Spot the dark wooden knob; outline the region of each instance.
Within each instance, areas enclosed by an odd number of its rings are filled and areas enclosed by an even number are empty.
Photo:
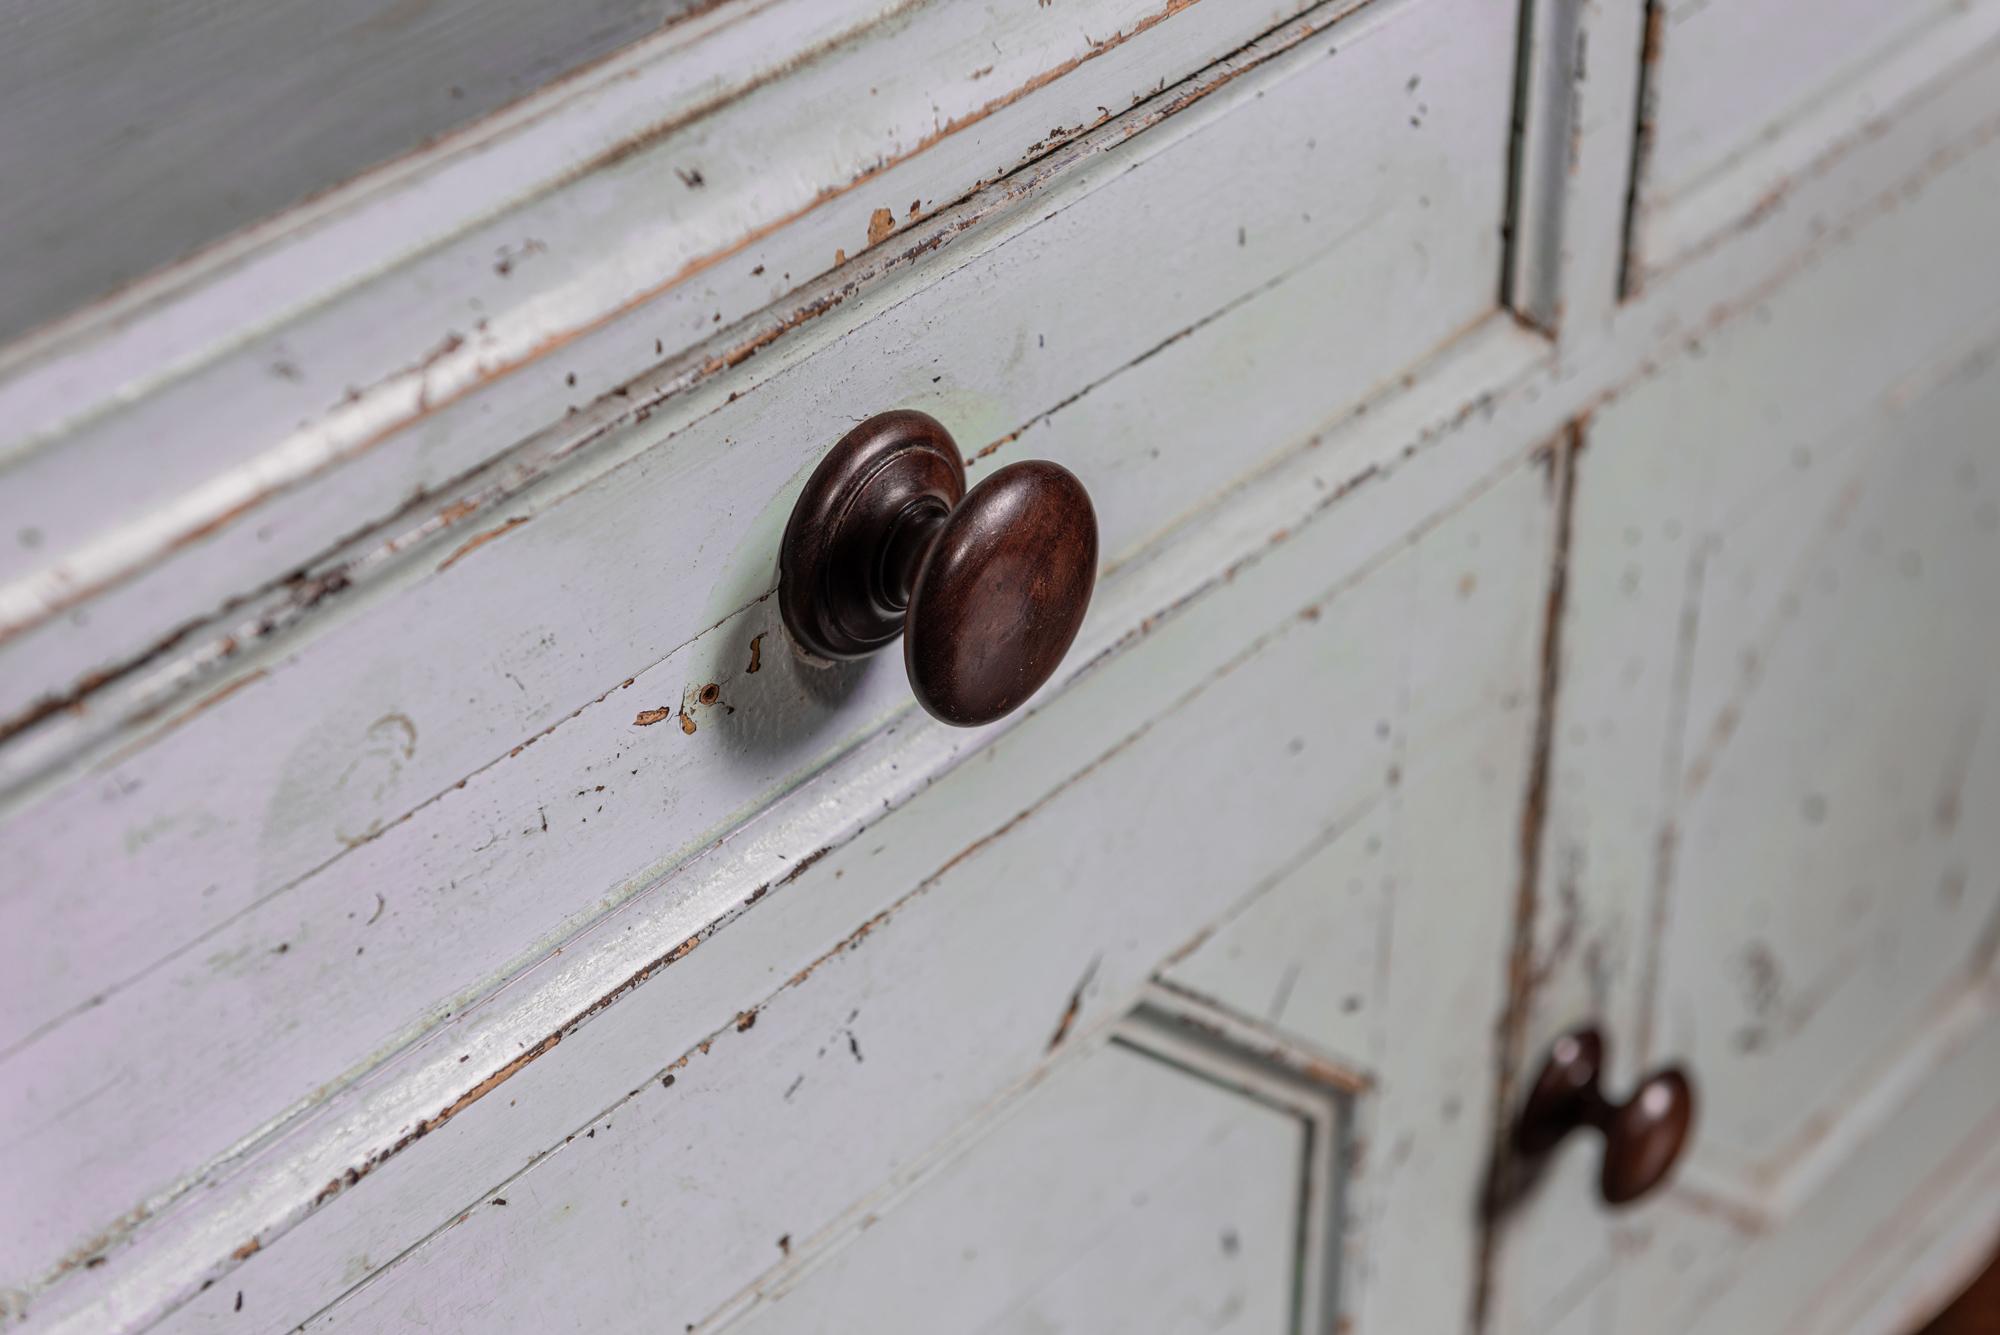
[[[825,659],[864,657],[903,634],[906,666],[916,698],[933,716],[953,725],[990,723],[1023,704],[1052,673],[1079,630],[1095,583],[1098,541],[1094,510],[1080,482],[1067,470],[1047,461],[1024,461],[1003,467],[968,493],[960,452],[943,426],[924,413],[901,409],[872,417],[846,434],[815,469],[792,513],[781,547],[779,601],[784,622],[801,649]]]
[[[1548,1154],[1571,1130],[1588,1125],[1605,1135],[1605,1148],[1600,1184],[1603,1200],[1621,1206],[1645,1195],[1666,1179],[1688,1140],[1696,1112],[1692,1083],[1680,1068],[1666,1068],[1648,1074],[1624,1103],[1609,1102],[1600,1085],[1605,1043],[1597,1029],[1585,1027],[1556,1039],[1515,1128],[1514,1148],[1532,1159]]]

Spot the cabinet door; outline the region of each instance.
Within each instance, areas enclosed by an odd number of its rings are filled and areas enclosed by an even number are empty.
[[[1990,0],[1728,0],[1651,0],[1628,279],[1635,287],[1768,209],[1802,181],[1819,173],[1829,157],[1874,133],[1891,116],[1930,97],[1942,75],[1969,68],[2000,37],[2000,5]]]
[[[2000,1207],[2000,1042],[1994,964],[2000,926],[2000,471],[1996,293],[1964,275],[1984,271],[2000,208],[2000,155],[1989,142],[1948,172],[1912,183],[1889,210],[1752,309],[1625,390],[1590,420],[1577,464],[1550,757],[1552,800],[1542,862],[1526,1076],[1557,1031],[1588,1017],[1604,1021],[1619,1084],[1669,1058],[1693,1073],[1701,1111],[1675,1187],[1623,1214],[1592,1202],[1593,1151],[1570,1146],[1507,1228],[1501,1330],[1528,1332],[1898,1331],[1988,1236]]]

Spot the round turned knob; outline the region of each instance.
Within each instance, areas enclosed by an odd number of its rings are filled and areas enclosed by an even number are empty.
[[[874,416],[844,435],[813,472],[792,514],[781,546],[779,601],[786,627],[803,650],[826,659],[862,658],[904,634],[906,667],[917,700],[935,717],[960,727],[992,722],[1022,705],[1053,672],[1080,628],[1094,584],[1098,556],[1095,513],[1081,483],[1068,470],[1042,460],[1004,466],[968,493],[959,451],[942,424],[920,411],[898,410]]]
[[[1535,1158],[1547,1154],[1573,1129],[1590,1126],[1605,1135],[1605,1149],[1600,1181],[1601,1196],[1608,1204],[1623,1205],[1646,1195],[1665,1179],[1687,1143],[1695,1115],[1694,1092],[1688,1077],[1679,1068],[1666,1068],[1647,1075],[1624,1103],[1610,1103],[1600,1085],[1605,1043],[1597,1029],[1585,1027],[1556,1039],[1515,1129],[1514,1145],[1521,1154]]]

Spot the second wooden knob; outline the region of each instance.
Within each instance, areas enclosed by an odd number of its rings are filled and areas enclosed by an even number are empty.
[[[1597,1029],[1584,1027],[1555,1040],[1514,1131],[1515,1150],[1532,1159],[1548,1154],[1569,1132],[1585,1126],[1602,1132],[1605,1142],[1599,1192],[1606,1203],[1623,1206],[1644,1196],[1665,1180],[1677,1161],[1689,1137],[1696,1113],[1693,1085],[1680,1068],[1666,1068],[1646,1075],[1628,1099],[1615,1104],[1604,1094],[1601,1083],[1605,1044]]]

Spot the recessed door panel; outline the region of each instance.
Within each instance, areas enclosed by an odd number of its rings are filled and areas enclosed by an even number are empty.
[[[747,1318],[727,1328],[735,1335],[801,1335],[862,1330],[918,1334],[945,1328],[1008,1335],[1114,1332],[1289,1332],[1302,1330],[1300,1300],[1324,1287],[1326,1221],[1308,1219],[1312,1210],[1329,1211],[1338,1194],[1319,1175],[1332,1163],[1325,1140],[1342,1126],[1334,1093],[1316,1099],[1302,1083],[1277,1094],[1250,1058],[1225,1055],[1198,1068],[1148,1046],[1148,1023],[1140,1020],[1106,1045],[1057,1071],[975,1142],[829,1247],[827,1257],[775,1282]]]

